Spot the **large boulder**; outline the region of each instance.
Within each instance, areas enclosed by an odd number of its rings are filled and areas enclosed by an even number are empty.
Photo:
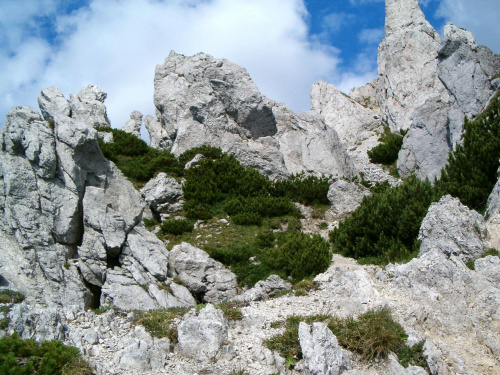
[[[107,94],[102,91],[96,86],[92,85],[89,85],[84,88],[76,95],[71,94],[69,102],[71,109],[71,117],[77,121],[84,123],[95,128],[98,127],[110,127],[110,122],[107,116],[106,108],[104,104]]]
[[[199,361],[212,361],[221,349],[223,345],[227,345],[228,335],[228,322],[222,311],[217,309],[213,305],[209,304],[197,314],[192,309],[192,313],[186,315],[178,327],[178,339],[180,351],[183,356]]]
[[[484,252],[487,245],[486,240],[486,229],[484,218],[477,212],[469,209],[460,202],[459,199],[446,195],[430,206],[427,214],[422,222],[418,237],[422,242],[420,248],[420,255],[436,249],[448,256],[454,255],[465,262],[479,258]]]
[[[248,302],[265,300],[273,296],[282,291],[289,290],[292,288],[292,284],[283,280],[277,275],[270,275],[266,280],[262,280],[256,283],[255,286],[247,290],[243,294],[236,296],[231,300],[236,301]]]
[[[201,53],[188,57],[171,52],[163,64],[157,66],[155,76],[155,103],[159,117],[157,122],[151,119],[146,119],[146,126],[150,132],[153,147],[168,148],[171,141],[173,154],[178,155],[189,149],[206,144],[221,148],[225,152],[231,153],[246,166],[257,168],[263,173],[274,178],[287,176],[291,173],[305,172],[325,175],[335,174],[352,176],[355,172],[335,131],[326,127],[320,116],[309,114],[294,114],[285,107],[266,98],[260,93],[245,69],[222,59],[216,59],[209,55]]]
[[[153,212],[159,215],[163,214],[167,214],[179,211],[182,209],[183,203],[180,201],[183,195],[182,185],[173,178],[169,178],[166,173],[162,172],[148,182],[140,191],[145,200]]]
[[[218,303],[236,296],[237,292],[237,286],[236,275],[224,267],[221,263],[214,260],[204,251],[187,243],[182,243],[173,247],[169,254],[170,263],[177,276],[186,286],[190,292],[199,297],[199,299],[208,303]]]

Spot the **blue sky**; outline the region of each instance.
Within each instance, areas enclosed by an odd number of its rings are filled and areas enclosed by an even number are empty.
[[[220,58],[225,58],[246,68],[261,91],[270,98],[284,103],[295,111],[307,110],[309,106],[309,89],[315,81],[322,79],[347,92],[350,88],[364,84],[376,77],[377,45],[383,37],[384,13],[384,0],[85,0],[1,0],[0,8],[0,125],[11,106],[30,105],[36,107],[36,99],[41,89],[50,86],[58,86],[67,98],[88,84],[95,84],[108,93],[107,106],[112,125],[120,129],[134,109],[146,114],[154,114],[153,95],[153,81],[155,65],[163,62],[171,50],[188,55],[202,51]],[[431,24],[440,32],[445,22],[450,21],[473,32],[479,44],[488,45],[495,53],[500,53],[500,0],[421,0],[421,6]]]

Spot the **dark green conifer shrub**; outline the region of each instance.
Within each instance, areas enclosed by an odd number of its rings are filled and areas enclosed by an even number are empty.
[[[403,143],[403,135],[393,134],[386,126],[384,135],[379,139],[382,143],[368,151],[368,155],[371,162],[386,165],[390,165],[396,161],[398,157],[398,155]]]
[[[326,270],[331,263],[332,255],[328,243],[319,235],[310,235],[299,232],[284,232],[278,240],[279,248],[273,248],[268,251],[268,257],[267,262],[272,268],[283,270],[287,275],[291,276],[295,279],[300,280],[307,277],[314,276]]]
[[[460,199],[462,203],[470,208],[482,212],[485,208],[487,200],[498,178],[497,174],[500,156],[500,122],[499,107],[500,103],[499,93],[486,110],[473,121],[466,120],[464,126],[463,145],[456,145],[456,150],[450,154],[448,165],[443,170],[440,179],[435,182],[440,195],[449,194]]]
[[[329,205],[330,203],[327,196],[330,185],[329,178],[324,176],[320,178],[313,176],[306,176],[303,172],[299,174],[292,174],[288,179],[280,180],[276,180],[273,184],[271,190],[271,195],[278,197],[285,197],[293,201],[308,205],[323,204]]]
[[[194,228],[194,224],[192,221],[186,220],[177,220],[173,219],[171,220],[167,220],[162,222],[161,225],[161,230],[166,234],[180,235],[183,233],[187,232],[191,232]]]
[[[250,212],[242,212],[232,216],[231,218],[234,224],[241,225],[248,225],[246,226],[255,225],[260,226],[262,222],[262,218],[258,213]]]
[[[81,359],[78,348],[65,346],[60,341],[47,341],[39,344],[32,340],[24,340],[15,334],[11,336],[5,336],[0,339],[0,374],[26,374],[59,375],[65,374],[72,375],[91,375],[93,372],[90,366]]]
[[[338,227],[330,233],[330,238],[333,243],[333,251],[342,255],[358,259],[365,258],[371,262],[385,265],[389,262],[406,261],[412,258],[418,251],[419,245],[416,241],[421,223],[431,203],[437,199],[433,186],[427,181],[421,181],[412,176],[401,185],[394,188],[378,186],[378,192],[364,198],[359,208],[349,217],[344,220]]]

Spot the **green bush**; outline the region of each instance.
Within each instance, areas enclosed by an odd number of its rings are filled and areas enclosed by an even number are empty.
[[[287,232],[282,234],[278,241],[278,248],[273,248],[269,250],[267,262],[272,268],[283,270],[286,274],[291,276],[295,279],[300,280],[306,277],[314,276],[325,271],[331,263],[332,255],[328,243],[319,235],[310,235],[299,232]]]
[[[200,202],[196,200],[188,200],[183,207],[185,214],[188,219],[201,220],[207,220],[213,217],[212,209],[210,205]]]
[[[411,177],[395,188],[379,187],[378,192],[364,198],[359,208],[330,233],[330,238],[333,244],[333,251],[342,255],[358,259],[365,258],[373,263],[386,264],[390,262],[407,261],[417,254],[419,249],[419,244],[416,240],[421,223],[426,214],[430,204],[438,198],[432,185],[427,181],[420,181],[415,177]]]
[[[231,218],[234,224],[241,225],[249,225],[247,226],[255,225],[260,226],[262,222],[262,218],[258,213],[250,212],[244,212],[233,215]]]
[[[163,233],[168,234],[176,235],[180,235],[186,232],[191,232],[194,228],[194,222],[187,220],[177,220],[171,219],[173,220],[166,220],[161,223],[161,229]]]
[[[247,197],[238,196],[227,201],[223,208],[228,215],[234,215],[242,213],[254,213],[264,217],[273,217],[290,215],[295,216],[300,216],[300,210],[289,200],[285,198],[278,198],[269,196]]]
[[[384,135],[379,139],[382,143],[368,151],[368,155],[371,162],[386,165],[390,165],[396,161],[398,157],[398,155],[403,143],[403,136],[397,134],[391,133],[388,127],[386,126]]]
[[[328,177],[324,177],[319,178],[314,176],[306,176],[303,172],[299,174],[292,174],[288,179],[282,180],[276,180],[273,184],[270,192],[272,196],[279,197],[285,197],[293,201],[309,205],[325,204],[330,205],[327,195],[330,186]]]
[[[23,340],[15,334],[11,336],[5,336],[0,339],[0,374],[30,374],[53,375],[71,374],[91,375],[93,372],[89,365],[81,359],[78,349],[66,346],[58,341],[49,341],[39,344],[32,340]]]

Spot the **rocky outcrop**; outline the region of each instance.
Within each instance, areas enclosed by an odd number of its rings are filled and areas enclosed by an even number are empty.
[[[110,127],[110,122],[107,116],[106,108],[104,104],[107,94],[102,91],[96,86],[92,85],[89,85],[84,88],[76,95],[71,94],[70,97],[69,102],[71,110],[71,117],[75,120],[93,127]]]
[[[221,263],[214,260],[204,251],[193,246],[187,243],[182,243],[179,245],[174,246],[169,255],[170,259],[170,263],[177,276],[186,286],[191,293],[198,296],[199,300],[209,303],[218,303],[236,296],[237,292],[237,285],[236,276],[229,270],[224,267]]]
[[[140,191],[145,200],[148,204],[152,211],[160,217],[164,216],[168,217],[168,214],[182,210],[183,202],[181,199],[183,195],[182,185],[173,178],[167,177],[166,173],[162,172],[148,182]]]
[[[202,361],[213,360],[220,350],[223,345],[227,345],[228,335],[228,323],[222,311],[217,309],[213,305],[209,304],[197,314],[192,309],[192,313],[186,315],[178,327],[178,337],[180,352],[185,356],[198,361]]]
[[[425,19],[417,0],[386,0],[386,11],[385,39],[380,43],[378,59],[379,81],[379,92],[382,120],[389,125],[392,131],[403,129],[408,130],[398,160],[398,170],[402,178],[414,173],[421,179],[439,177],[441,170],[447,163],[448,155],[461,140],[464,117],[473,118],[484,108],[494,91],[490,80],[500,71],[500,56],[493,54],[488,48],[476,45],[472,34],[451,24],[445,26],[444,41]]]
[[[339,375],[350,368],[350,366],[347,354],[339,345],[337,339],[324,323],[314,323],[310,326],[302,322],[299,325],[299,339],[305,364],[305,374],[310,375]]]
[[[262,96],[244,69],[226,60],[217,59],[202,53],[188,57],[171,52],[163,65],[157,65],[155,77],[155,103],[159,117],[158,122],[146,118],[146,126],[151,135],[152,145],[159,146],[159,139],[164,139],[165,148],[171,141],[173,153],[177,155],[189,149],[206,144],[219,147],[225,152],[233,154],[244,165],[255,168],[274,178],[304,171],[309,173],[329,175],[333,174],[353,176],[355,171],[335,131],[326,127],[321,118],[313,114],[294,114],[282,105],[276,103]]]
[[[177,131],[170,123],[164,126],[158,121],[153,117],[148,115],[144,119],[144,123],[150,137],[150,146],[154,148],[164,150],[172,147],[173,140],[175,137]]]
[[[10,112],[0,134],[0,201],[1,205],[0,236],[2,247],[0,254],[0,275],[10,286],[26,295],[27,302],[52,306],[85,308],[96,307],[101,303],[110,303],[122,308],[137,308],[137,299],[145,303],[140,307],[151,308],[194,305],[194,300],[185,288],[179,285],[171,288],[161,286],[172,282],[168,277],[168,253],[162,242],[139,225],[146,205],[140,195],[113,164],[104,158],[98,147],[96,125],[102,126],[105,116],[103,101],[106,95],[94,86],[89,86],[67,102],[58,89],[52,88],[43,90],[39,99],[41,110],[47,120],[42,120],[36,111],[29,107],[16,107]]]
[[[420,256],[435,249],[448,256],[452,255],[460,259],[465,263],[478,258],[483,254],[487,246],[486,239],[486,229],[484,218],[475,211],[469,209],[460,202],[459,199],[446,195],[438,202],[431,204],[427,214],[422,222],[418,238],[422,242],[420,248]]]
[[[349,93],[349,97],[363,106],[372,110],[379,115],[380,111],[380,100],[378,94],[378,87],[379,83],[378,79],[374,79],[374,80],[368,83],[364,86],[357,88],[353,88]]]
[[[142,124],[143,115],[138,111],[133,111],[130,116],[130,118],[125,124],[122,128],[122,130],[126,132],[136,136],[137,138],[141,138],[141,134],[140,131]]]

